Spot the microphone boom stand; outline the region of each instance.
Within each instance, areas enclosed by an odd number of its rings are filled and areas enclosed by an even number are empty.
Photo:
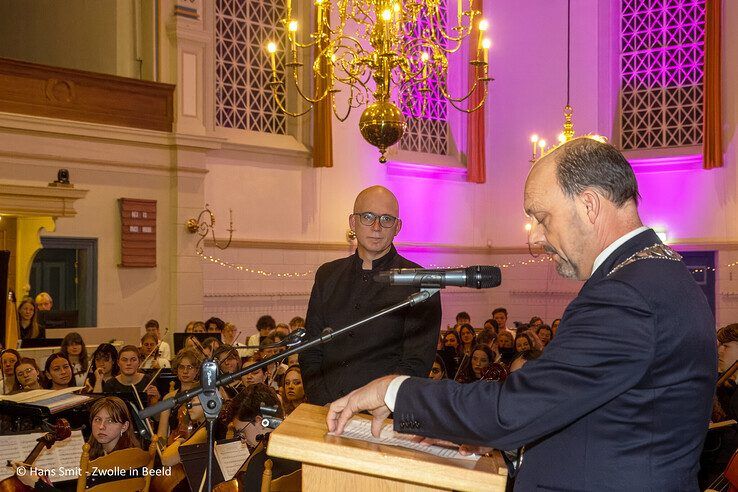
[[[291,334],[286,338],[288,350],[245,368],[239,371],[216,378],[217,374],[217,364],[211,359],[206,360],[201,367],[201,385],[193,388],[177,396],[163,400],[151,406],[139,411],[134,410],[140,418],[145,419],[182,404],[198,395],[205,414],[207,425],[208,458],[206,474],[208,492],[212,490],[212,473],[214,436],[213,438],[214,423],[222,406],[222,400],[218,388],[231,382],[247,374],[267,366],[284,358],[314,346],[323,344],[342,334],[350,332],[357,327],[383,316],[409,306],[413,306],[425,301],[440,291],[440,287],[422,287],[419,291],[410,295],[403,301],[337,330],[326,327],[318,338],[306,342],[300,338],[305,334],[299,330]]]

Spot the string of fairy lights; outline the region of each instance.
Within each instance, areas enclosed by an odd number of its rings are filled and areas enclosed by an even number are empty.
[[[304,271],[288,272],[276,272],[232,262],[201,252],[197,254],[204,260],[222,267],[253,274],[268,277],[295,279],[307,277],[313,274],[316,270],[310,269]],[[504,269],[534,265],[543,263],[552,262],[551,258],[547,256],[541,257],[502,263],[494,266]],[[716,272],[718,268],[712,267],[690,267],[690,271],[694,273],[712,272]],[[444,265],[430,264],[427,268],[435,269],[446,268],[465,268],[469,265]],[[724,265],[724,267],[730,269],[738,266],[738,260]]]

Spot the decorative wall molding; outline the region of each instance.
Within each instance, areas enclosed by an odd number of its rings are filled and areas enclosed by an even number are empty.
[[[0,58],[0,105],[9,112],[154,130],[171,131],[173,122],[173,103],[174,85],[56,67]]]
[[[77,214],[73,203],[87,194],[88,190],[64,187],[38,186],[31,186],[0,183],[0,212],[7,215],[30,216],[73,217]]]
[[[310,292],[306,291],[304,292],[218,292],[204,293],[204,298],[238,298],[236,297],[245,298],[273,298],[296,297],[310,297]]]
[[[274,249],[320,251],[351,251],[353,247],[349,243],[318,241],[274,240],[233,239],[231,243],[232,247],[247,249]],[[471,246],[447,244],[415,243],[398,242],[394,244],[399,251],[430,252],[464,254],[505,255],[516,254],[529,255],[528,247],[501,247]],[[205,241],[206,246],[213,247],[215,243],[210,238]],[[228,241],[223,238],[216,238],[218,242]]]

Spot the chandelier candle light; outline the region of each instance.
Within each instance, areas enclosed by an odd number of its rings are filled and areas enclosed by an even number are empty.
[[[406,128],[405,116],[394,100],[411,100],[409,115],[417,119],[425,115],[428,93],[435,87],[447,102],[457,110],[470,113],[482,108],[487,95],[487,85],[490,80],[488,56],[491,42],[485,35],[489,25],[474,8],[474,0],[456,0],[456,25],[447,30],[446,8],[442,8],[442,0],[313,0],[317,28],[300,41],[298,20],[292,18],[292,0],[286,0],[286,17],[282,21],[286,28],[286,81],[278,80],[276,58],[279,47],[278,40],[270,40],[267,45],[272,72],[271,91],[280,109],[292,117],[306,115],[318,102],[327,100],[339,121],[346,121],[352,109],[365,106],[358,126],[366,141],[379,149],[381,164],[386,162],[386,149],[400,140]],[[450,94],[447,86],[448,56],[460,51],[466,38],[470,37],[476,25],[480,33],[477,47],[469,47],[469,62],[474,68],[475,80],[466,94],[456,97]],[[311,69],[315,81],[313,94],[306,94],[300,81],[301,59],[298,51],[313,48],[316,52]],[[291,78],[297,94],[308,104],[304,111],[288,111],[284,86]],[[485,92],[475,107],[461,107],[478,87]],[[333,100],[335,94],[346,90],[346,104],[341,112]],[[337,25],[331,26],[332,19],[337,20]]]

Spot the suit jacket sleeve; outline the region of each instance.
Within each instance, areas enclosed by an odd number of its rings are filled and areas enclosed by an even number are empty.
[[[319,344],[300,353],[299,360],[305,393],[309,402],[322,405],[330,401],[330,396],[324,379],[322,375],[323,347]],[[319,337],[326,326],[322,310],[321,279],[321,270],[316,271],[316,277],[309,302],[305,326],[307,340],[312,340]]]
[[[441,322],[441,309],[440,294],[436,293],[428,300],[409,309],[409,313],[405,318],[403,329],[402,355],[399,365],[395,370],[396,374],[424,377],[428,375],[434,360]]]
[[[643,296],[633,288],[616,280],[604,280],[582,293],[565,314],[558,333],[539,359],[529,362],[521,369],[511,374],[504,383],[484,381],[464,385],[449,381],[435,381],[412,378],[403,382],[398,392],[394,419],[394,429],[464,443],[491,446],[500,449],[514,449],[560,429],[633,387],[644,377],[653,357],[655,315]]]

